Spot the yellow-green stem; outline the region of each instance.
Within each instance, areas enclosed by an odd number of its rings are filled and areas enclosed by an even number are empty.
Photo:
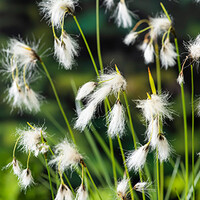
[[[78,28],[83,39],[86,46],[87,50],[89,54],[95,70],[96,74],[99,76],[98,68],[97,67],[93,56],[87,41],[83,32],[75,15],[73,15],[73,17]]]
[[[193,65],[191,65],[191,101],[192,117],[192,179],[193,195],[193,200],[195,200],[195,192],[194,175],[195,171],[194,173],[194,153],[195,149],[194,138],[194,84],[193,69]]]
[[[160,181],[159,172],[159,163],[158,154],[158,150],[156,150],[156,161],[157,175],[157,192],[158,200],[160,200],[160,182],[159,179]]]
[[[182,82],[181,87],[181,91],[182,105],[183,113],[184,129],[185,145],[185,199],[187,199],[188,187],[188,175],[189,171],[187,170],[189,170],[188,165],[188,138],[187,121],[186,107],[185,100],[185,96],[183,84]],[[178,41],[176,37],[174,38],[176,50],[177,56],[177,61],[178,65],[179,73],[181,72],[181,65],[179,52]]]
[[[156,63],[156,68],[157,82],[157,88],[158,94],[161,94],[161,74],[160,65],[159,52],[159,48],[157,42],[155,42],[155,49]]]
[[[31,153],[29,149],[29,151],[27,161],[27,169],[29,169],[29,165],[30,157]]]
[[[21,134],[17,139],[14,146],[13,151],[13,160],[15,158],[15,154],[16,148],[20,138],[23,136]]]
[[[75,145],[76,143],[75,138],[69,122],[67,118],[61,103],[55,87],[51,77],[44,63],[43,62],[42,60],[41,63],[41,64],[46,74],[47,78],[48,78],[50,83],[55,96],[59,107],[64,119],[70,134],[72,139]]]

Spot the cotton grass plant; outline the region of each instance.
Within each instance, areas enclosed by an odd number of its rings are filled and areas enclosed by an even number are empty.
[[[195,176],[199,164],[199,158],[195,164],[194,129],[194,95],[193,64],[198,63],[200,56],[200,36],[186,43],[187,55],[181,67],[179,51],[173,20],[161,2],[162,13],[155,16],[140,20],[133,26],[132,17],[137,17],[128,9],[126,0],[115,1],[107,0],[103,2],[108,12],[113,11],[113,17],[118,27],[128,28],[132,26],[132,30],[122,39],[125,45],[132,45],[140,40],[140,35],[144,36],[138,48],[143,52],[145,65],[156,62],[156,78],[152,75],[149,66],[146,77],[149,79],[150,91],[144,91],[147,95],[146,99],[134,100],[136,107],[141,111],[146,129],[143,142],[140,142],[135,132],[129,104],[127,96],[127,81],[121,70],[121,66],[110,66],[108,70],[104,68],[101,55],[99,25],[99,0],[96,1],[96,10],[97,50],[99,62],[99,69],[83,31],[77,19],[75,10],[78,5],[78,1],[72,0],[43,0],[38,5],[42,17],[52,28],[54,44],[54,58],[66,70],[72,70],[78,56],[80,47],[77,40],[64,30],[66,21],[69,17],[73,18],[87,49],[97,77],[95,81],[89,80],[78,89],[75,99],[76,103],[79,107],[78,112],[74,113],[75,123],[71,123],[68,119],[57,92],[56,87],[41,56],[38,52],[40,43],[25,42],[21,39],[11,38],[3,51],[4,57],[2,73],[10,84],[7,93],[6,101],[11,105],[11,109],[15,109],[20,112],[39,113],[43,97],[38,92],[34,91],[31,87],[42,68],[50,83],[68,132],[58,143],[53,146],[49,143],[49,137],[48,128],[37,126],[29,122],[21,129],[17,129],[16,134],[17,138],[13,150],[13,158],[6,168],[11,167],[18,180],[20,187],[25,191],[35,186],[37,182],[31,169],[31,157],[42,158],[45,164],[48,180],[48,186],[53,200],[72,200],[103,199],[102,191],[108,189],[105,185],[97,183],[95,173],[90,173],[91,169],[95,167],[91,161],[78,145],[82,137],[86,136],[93,149],[94,153],[103,169],[105,177],[114,199],[164,199],[164,180],[165,174],[164,163],[170,163],[174,168],[170,183],[173,184],[176,176],[181,176],[185,184],[185,188],[182,192],[182,199],[188,199],[189,190],[191,186],[193,199],[195,199],[195,187],[197,183]],[[180,173],[178,157],[174,165],[172,154],[172,148],[165,129],[167,122],[173,120],[173,115],[176,111],[172,111],[170,94],[161,87],[161,65],[165,70],[178,64],[179,73],[177,81],[181,89],[185,143],[185,165]],[[188,60],[191,68],[192,152],[192,182],[189,181],[188,140],[188,133],[186,113],[186,105],[184,91],[184,70]],[[96,118],[100,118],[102,113],[104,118],[103,125],[106,130],[99,133],[95,125]],[[107,166],[96,145],[93,136],[108,156],[110,170]],[[80,183],[78,187],[73,185],[68,172],[78,175]],[[134,147],[128,152],[128,145],[122,141],[130,132],[133,140],[128,142]],[[119,163],[113,144],[117,140],[122,161]],[[16,157],[18,151],[27,155],[26,165]],[[153,166],[156,172],[153,179],[149,166]],[[152,164],[148,157],[151,153],[155,159]],[[73,136],[75,129],[80,133],[77,137]],[[168,189],[165,199],[169,199],[170,189]],[[103,134],[106,135],[109,145],[103,139]],[[148,25],[144,28],[138,29],[142,24]],[[176,192],[179,199],[180,192]],[[197,111],[200,112],[198,103]],[[99,111],[103,107],[103,113]],[[112,175],[108,172],[112,170]]]

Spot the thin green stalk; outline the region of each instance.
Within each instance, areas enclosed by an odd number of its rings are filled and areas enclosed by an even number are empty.
[[[83,32],[77,19],[75,15],[73,15],[73,17],[78,28],[83,39],[89,54],[95,70],[96,73],[99,77],[99,72],[97,67],[93,56],[87,41]]]
[[[46,167],[48,174],[49,183],[51,192],[52,198],[54,200],[54,194],[52,184],[51,177],[50,173],[47,159],[46,155],[44,155],[46,166]]]
[[[164,194],[164,164],[162,161],[160,164],[160,200],[163,200]]]
[[[126,163],[125,157],[122,145],[121,140],[118,134],[117,137],[118,141],[120,149],[120,150],[122,157],[122,159],[123,161],[126,174],[129,181],[130,192],[131,194],[131,199],[134,200],[134,197],[132,187],[130,176],[128,170]]]
[[[128,115],[129,122],[130,126],[133,139],[134,147],[136,151],[137,147],[137,146],[135,133],[132,120],[131,114],[128,102],[127,96],[125,90],[123,93],[126,107]],[[140,181],[143,182],[142,175],[142,173],[140,169],[139,172]],[[142,190],[142,194],[143,200],[147,199],[145,197],[145,195],[144,190],[143,192]]]
[[[99,62],[100,67],[102,74],[103,72],[103,65],[101,53],[100,38],[99,22],[99,0],[96,0],[96,32],[97,46],[97,50]]]
[[[159,48],[157,42],[155,42],[155,49],[156,63],[156,68],[157,82],[157,88],[158,94],[161,94],[161,76],[160,65],[159,52]]]
[[[158,150],[156,150],[156,161],[157,175],[157,190],[158,200],[160,200],[160,183],[159,178],[160,180],[159,175],[159,163],[158,154]]]
[[[185,199],[187,199],[188,187],[188,175],[189,171],[187,170],[189,170],[188,165],[188,138],[187,121],[187,117],[186,110],[185,97],[183,83],[181,85],[181,89],[182,105],[183,112],[184,128],[185,145]],[[177,55],[177,59],[179,72],[181,71],[181,65],[179,52],[178,41],[176,37],[174,38],[176,50]]]
[[[193,71],[193,67],[191,64],[191,100],[192,116],[192,179],[193,195],[193,200],[195,200],[195,192],[194,177],[194,152],[195,148],[194,144],[195,146],[194,141],[194,82]]]
[[[75,138],[72,130],[68,120],[65,113],[61,103],[58,95],[54,84],[50,75],[44,63],[42,62],[44,61],[40,61],[41,64],[47,76],[47,78],[48,78],[52,88],[57,101],[59,107],[65,121],[67,126],[72,139],[74,143],[75,145],[76,143]]]
[[[97,188],[96,184],[95,184],[93,179],[87,167],[85,167],[87,173],[89,177],[89,178],[91,181],[98,195],[100,200],[102,200],[101,196]]]

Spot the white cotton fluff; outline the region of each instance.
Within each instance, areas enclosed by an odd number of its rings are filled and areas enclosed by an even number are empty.
[[[133,188],[133,189],[137,191],[142,192],[148,189],[149,185],[149,183],[147,182],[139,182],[135,184]]]
[[[34,184],[33,178],[31,172],[31,170],[29,169],[24,169],[21,173],[19,178],[20,182],[20,185],[22,189],[26,190],[30,185]]]
[[[137,108],[140,108],[142,111],[143,115],[146,120],[147,121],[151,121],[154,117],[158,116],[162,118],[161,119],[167,118],[171,120],[173,119],[172,114],[172,110],[169,108],[170,104],[168,101],[169,97],[169,95],[167,94],[163,94],[159,95],[155,94],[152,94],[150,100],[149,98],[145,100],[137,100]]]
[[[177,54],[175,51],[175,49],[174,45],[170,43],[169,39],[166,39],[166,40],[161,49],[160,54],[160,58],[162,66],[165,67],[166,71],[168,68],[168,67],[172,67],[176,64],[176,60]]]
[[[48,150],[48,145],[44,144],[42,144],[41,137],[41,132],[42,130],[42,135],[45,139],[47,137],[46,133],[41,129],[43,128],[36,128],[33,130],[34,129],[22,130],[21,129],[17,130],[17,134],[21,136],[19,140],[19,144],[26,153],[30,152],[29,151],[33,153],[35,157],[37,157],[39,153],[46,153]],[[44,150],[45,148],[46,150],[46,151]]]
[[[158,148],[158,157],[160,161],[160,162],[167,161],[169,159],[170,153],[170,146],[167,140],[164,135],[160,134],[158,137],[157,150]]]
[[[75,126],[75,128],[80,130],[83,131],[87,125],[91,120],[93,117],[96,110],[97,105],[96,102],[91,102],[85,107],[87,108],[85,108],[79,113],[78,118],[76,121],[74,128]]]
[[[28,66],[34,67],[36,64],[37,60],[39,60],[39,58],[36,52],[38,51],[39,46],[39,42],[37,43],[33,42],[35,43],[26,42],[28,43],[26,45],[20,38],[19,40],[15,39],[10,39],[10,41],[8,43],[8,49],[3,51],[6,51],[11,54],[11,58],[13,55],[13,59],[17,62],[19,67],[23,67],[27,65]]]
[[[66,70],[71,69],[73,64],[75,63],[74,58],[76,56],[78,56],[78,52],[79,46],[77,42],[71,36],[65,32],[64,32],[60,39],[55,39],[54,42],[54,55],[57,60],[58,60],[59,64],[63,66]]]
[[[88,193],[84,185],[82,185],[78,188],[75,200],[87,200],[88,198]]]
[[[195,39],[188,42],[188,44],[185,44],[186,47],[188,51],[190,57],[197,62],[198,62],[198,61],[200,57],[200,33]]]
[[[168,29],[172,26],[172,22],[170,22],[168,18],[167,19],[166,15],[162,14],[164,15],[159,16],[161,17],[150,18],[149,20],[149,24],[152,28],[150,34],[152,39],[156,39],[158,36],[164,32],[168,31]]]
[[[68,185],[62,184],[61,184],[58,190],[55,200],[73,200],[73,195],[71,191],[67,186]]]
[[[115,19],[115,21],[118,27],[122,26],[124,28],[128,28],[132,26],[132,19],[131,15],[132,15],[134,14],[130,11],[128,9],[124,0],[120,0],[114,13],[113,16]]]
[[[145,164],[147,155],[149,151],[149,146],[147,143],[146,145],[142,146],[136,150],[132,151],[134,152],[129,153],[129,154],[126,160],[127,164],[127,167],[130,169],[128,170],[132,170],[133,169],[136,173],[139,169],[143,168],[144,164]]]
[[[27,109],[31,112],[34,111],[34,112],[38,112],[40,111],[40,107],[42,96],[38,94],[30,88],[27,88],[26,86],[25,93],[27,99],[26,104]]]
[[[117,187],[117,193],[119,197],[126,197],[126,193],[127,193],[129,187],[128,184],[128,179],[124,178],[122,180],[118,182]]]
[[[114,5],[114,0],[104,0],[103,4],[105,5],[106,9],[106,10],[110,10]]]
[[[122,137],[123,133],[124,135],[125,127],[125,112],[123,106],[120,101],[117,101],[117,102],[114,106],[109,114],[109,122],[108,131],[108,135],[112,138],[118,135],[120,136],[118,137]]]
[[[95,88],[97,85],[97,83],[95,82],[88,82],[86,83],[82,86],[80,87],[77,93],[76,100],[81,100],[91,93]]]
[[[8,168],[12,166],[13,173],[19,178],[22,170],[21,167],[21,165],[19,161],[14,157],[12,161],[13,162],[11,162],[4,167],[3,170]]]
[[[144,56],[145,64],[148,64],[154,62],[154,48],[152,43],[149,43],[144,51]]]
[[[133,31],[132,31],[128,34],[127,34],[123,41],[127,46],[131,44],[134,44],[137,37],[138,37],[138,33]]]
[[[65,169],[72,168],[72,167],[76,167],[80,162],[83,158],[81,155],[73,145],[74,144],[69,143],[67,139],[64,139],[64,141],[55,146],[55,155],[51,161],[48,163],[51,165],[56,165],[61,172],[63,173]]]
[[[144,52],[148,45],[149,41],[148,39],[144,39],[142,43],[139,45],[138,44],[138,49]]]
[[[43,0],[40,4],[39,2],[39,7],[42,14],[44,14],[44,18],[45,18],[48,20],[49,24],[53,23],[53,24],[56,28],[60,28],[61,27],[61,23],[65,14],[67,14],[71,12],[73,13],[75,9],[76,3],[77,5],[78,0]]]
[[[179,73],[179,75],[177,79],[177,82],[179,85],[184,84],[184,77],[183,73]]]
[[[112,91],[116,96],[120,90],[121,91],[126,90],[127,83],[124,77],[119,73],[115,71],[116,72],[111,71],[111,72],[100,75],[99,81],[103,83],[101,83],[102,86],[100,87],[108,86],[106,87],[111,87]]]
[[[157,147],[158,139],[159,130],[158,123],[158,119],[156,118],[154,119],[153,119],[149,122],[148,127],[146,133],[147,137],[147,141],[151,140],[150,145],[151,146],[153,150]]]

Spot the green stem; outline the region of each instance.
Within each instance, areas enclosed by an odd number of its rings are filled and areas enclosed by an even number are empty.
[[[161,74],[160,65],[159,52],[159,48],[157,42],[155,42],[155,49],[156,63],[156,68],[157,82],[157,88],[158,94],[161,94]]]
[[[157,175],[157,190],[158,200],[160,200],[160,183],[159,178],[160,180],[159,175],[159,163],[158,154],[158,150],[156,150],[156,161]]]
[[[103,65],[101,53],[100,38],[99,22],[99,0],[96,0],[96,32],[97,46],[97,50],[99,62],[100,67],[101,71],[102,74],[103,72]]]
[[[72,130],[68,120],[65,113],[60,101],[59,97],[56,90],[55,86],[49,73],[44,63],[42,62],[44,61],[40,61],[43,68],[47,76],[47,78],[48,78],[52,88],[57,101],[59,107],[64,119],[67,126],[72,139],[74,143],[75,145],[76,143],[75,138]]]
[[[46,166],[46,167],[48,174],[49,183],[51,192],[52,198],[54,200],[54,194],[52,184],[51,177],[50,173],[47,159],[46,155],[44,155]]]
[[[194,82],[193,71],[193,67],[191,64],[191,99],[192,115],[192,178],[193,194],[193,200],[195,200],[195,192],[194,177],[194,152],[195,148],[194,139]]]
[[[170,22],[171,22],[171,19],[167,11],[162,3],[160,3],[161,6],[165,14]]]
[[[126,163],[125,157],[121,141],[119,135],[117,135],[118,142],[119,144],[120,150],[122,157],[122,159],[123,161],[126,174],[129,181],[129,186],[131,195],[131,199],[134,200],[134,197],[132,187],[130,176],[128,170]]]
[[[185,145],[185,199],[187,199],[188,187],[188,172],[189,174],[188,169],[188,138],[187,121],[187,117],[186,110],[185,97],[183,83],[181,85],[181,89],[182,105],[183,112],[184,128]],[[176,50],[177,56],[177,60],[178,64],[179,74],[181,71],[181,65],[179,52],[178,41],[176,37],[174,38]]]
[[[162,161],[160,164],[160,200],[163,200],[164,192],[164,164]]]
[[[102,200],[101,196],[97,188],[96,184],[95,184],[93,179],[87,167],[85,167],[87,173],[96,191],[98,195],[100,200]]]
[[[73,15],[73,17],[78,28],[83,39],[89,54],[95,70],[96,74],[99,76],[99,72],[95,62],[94,59],[94,58],[91,51],[87,41],[83,32],[77,19],[76,16]]]

